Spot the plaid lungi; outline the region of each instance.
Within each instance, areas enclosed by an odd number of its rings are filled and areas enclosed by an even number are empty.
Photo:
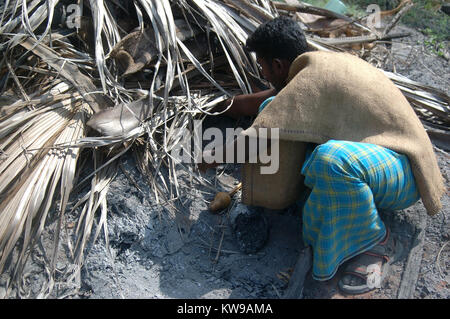
[[[384,238],[386,231],[385,227],[378,214],[377,208],[383,209],[398,210],[411,206],[420,198],[407,157],[380,146],[363,143],[331,140],[326,143],[318,146],[306,160],[302,168],[302,173],[305,177],[304,184],[310,188],[311,192],[303,208],[303,238],[306,244],[313,247],[313,277],[317,280],[327,280],[333,277],[340,265],[347,260],[373,247]]]

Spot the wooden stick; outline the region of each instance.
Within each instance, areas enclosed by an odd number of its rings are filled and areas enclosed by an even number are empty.
[[[281,10],[307,13],[315,15],[323,16],[338,19],[336,18],[342,19],[346,21],[353,22],[353,19],[345,15],[339,14],[329,10],[318,7],[312,6],[307,5],[302,3],[294,4],[287,4],[285,3],[272,1],[272,2],[277,10]]]
[[[247,1],[241,0],[224,0],[224,2],[231,6],[232,6],[243,14],[250,18],[251,18],[255,19],[261,23],[263,23],[271,19],[272,17],[258,7],[250,5]]]
[[[415,291],[419,274],[420,266],[422,259],[427,217],[421,212],[420,220],[419,224],[416,230],[412,245],[412,248],[409,254],[407,262],[402,277],[399,289],[397,299],[410,299],[414,297],[414,291]]]
[[[391,21],[386,27],[382,34],[382,37],[385,37],[392,29],[398,22],[403,15],[414,5],[411,1],[410,3],[408,3],[397,13]]]
[[[230,197],[232,197],[236,192],[242,188],[242,183],[240,182],[234,189],[229,192]]]
[[[285,299],[302,299],[303,295],[304,282],[308,273],[312,266],[312,251],[310,246],[308,246],[301,251],[294,270],[292,275],[290,279],[288,287],[283,297]]]
[[[387,40],[397,38],[406,37],[411,34],[408,32],[401,32],[397,33],[394,33],[380,37],[375,35],[359,36],[352,37],[336,38],[312,38],[313,40],[324,44],[335,45],[354,44],[361,43],[365,43],[369,42]]]

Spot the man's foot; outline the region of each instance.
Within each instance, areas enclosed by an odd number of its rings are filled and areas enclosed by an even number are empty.
[[[254,207],[249,207],[239,202],[230,212],[230,220],[233,232],[240,250],[243,252],[248,254],[257,252],[264,246],[267,240],[269,231],[267,220],[262,214],[262,210]]]
[[[396,249],[393,239],[388,229],[386,235],[382,242],[381,242],[371,249],[353,258],[346,267],[343,275],[338,284],[341,291],[347,294],[362,294],[381,287],[382,280],[386,277]],[[398,249],[401,247],[397,245]],[[397,256],[399,252],[397,251]]]

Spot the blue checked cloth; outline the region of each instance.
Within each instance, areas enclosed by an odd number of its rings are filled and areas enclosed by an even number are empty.
[[[313,246],[313,277],[317,280],[327,280],[332,278],[341,264],[347,260],[371,248],[383,239],[386,233],[386,229],[378,213],[377,209],[401,210],[411,206],[420,198],[407,156],[377,145],[345,141],[330,140],[326,143],[318,146],[314,149],[315,144],[309,144],[302,172],[305,177],[304,184],[312,190],[303,206],[303,237],[305,244]],[[259,108],[259,113],[274,98],[273,96],[264,101]]]
[[[333,277],[341,263],[373,247],[384,238],[386,231],[385,227],[379,216],[377,209],[401,210],[411,206],[420,198],[408,159],[406,156],[377,145],[353,142],[331,140],[324,144],[317,146],[305,162],[302,168],[302,173],[305,177],[305,185],[310,188],[311,192],[303,208],[303,236],[305,243],[313,247],[313,277],[317,280],[327,280]]]
[[[263,101],[259,107],[258,113],[260,113],[268,104],[270,102],[276,97],[274,96],[272,96]]]

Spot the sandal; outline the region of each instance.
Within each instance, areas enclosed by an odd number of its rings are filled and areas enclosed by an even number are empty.
[[[365,293],[381,287],[381,283],[386,276],[388,272],[390,264],[392,264],[394,257],[398,257],[401,251],[401,247],[399,242],[395,243],[388,228],[387,230],[385,238],[375,246],[369,250],[353,258],[345,268],[343,276],[339,281],[338,286],[342,292],[353,295]]]

